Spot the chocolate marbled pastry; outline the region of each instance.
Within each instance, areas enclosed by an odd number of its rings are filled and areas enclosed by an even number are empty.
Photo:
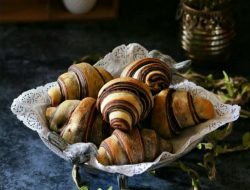
[[[196,125],[206,120],[213,118],[215,115],[214,108],[211,102],[208,100],[198,96],[192,97],[190,93],[185,91],[176,91],[172,89],[165,89],[155,96],[155,103],[150,115],[151,119],[151,127],[159,134],[164,138],[170,138],[180,133],[182,129]]]
[[[173,134],[177,134],[176,135],[180,133],[180,128],[173,114],[172,107],[172,95],[174,91],[173,89],[165,89],[155,96],[155,103],[150,115],[151,119],[151,123],[150,127],[154,129],[159,134],[164,138],[169,138],[173,136]]]
[[[178,123],[181,128],[189,127],[195,125],[196,125],[206,120],[212,119],[215,115],[214,107],[210,101],[204,98],[198,96],[194,97],[188,92],[184,91],[177,91],[173,93],[172,102],[172,104],[174,115]]]
[[[110,81],[103,86],[99,92],[97,102],[97,107],[101,112],[103,116],[105,121],[109,122],[111,127],[115,129],[117,128],[126,131],[130,131],[134,125],[136,125],[139,121],[144,119],[148,114],[153,106],[153,97],[147,85],[140,81],[129,77],[120,78],[114,79]]]
[[[80,102],[80,100],[64,100],[59,106],[55,107],[48,107],[46,110],[46,117],[49,123],[49,128],[54,131],[56,132],[60,132],[61,128],[67,123],[72,113],[79,104]]]
[[[49,89],[48,94],[51,100],[52,107],[57,105],[64,100],[72,99],[76,99],[80,100],[85,97],[90,97],[97,98],[98,92],[102,86],[113,78],[110,73],[107,72],[104,68],[100,67],[95,67],[87,63],[81,63],[77,64],[74,64],[69,67],[68,72],[64,73],[63,74],[59,76],[57,81],[58,85]]]
[[[121,77],[131,77],[139,80],[147,84],[150,88],[153,94],[156,94],[169,86],[172,80],[172,72],[169,66],[165,63],[158,59],[152,58],[145,58],[140,60],[139,60],[132,63],[125,68],[121,74]]]
[[[80,101],[79,105],[75,108],[71,115],[67,124],[66,124],[61,132],[61,135],[65,141],[71,144],[79,142],[92,142],[98,146],[101,142],[104,139],[108,137],[111,133],[110,127],[108,125],[102,118],[102,114],[98,112],[96,108],[96,101],[94,98],[88,97]]]
[[[106,165],[115,165],[134,164],[144,162],[148,162],[152,161],[164,151],[172,152],[173,148],[171,143],[159,137],[154,130],[149,129],[145,129],[139,130],[136,126],[128,133],[124,132],[118,129],[114,130],[111,136],[104,140],[101,144],[98,151],[97,159],[101,164]]]

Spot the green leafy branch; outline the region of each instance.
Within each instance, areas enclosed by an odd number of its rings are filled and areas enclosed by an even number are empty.
[[[199,176],[198,172],[193,169],[183,162],[179,161],[178,162],[174,162],[169,166],[172,167],[177,168],[181,170],[188,175],[191,181],[192,186],[194,190],[198,190],[200,189],[199,180]]]
[[[247,132],[243,134],[241,144],[235,146],[231,146],[228,144],[221,145],[221,143],[224,140],[232,133],[233,129],[233,123],[230,123],[223,128],[224,129],[219,129],[211,133],[206,137],[205,141],[198,144],[197,147],[200,150],[204,152],[203,159],[196,165],[200,166],[206,170],[208,174],[208,179],[213,180],[217,179],[216,178],[216,159],[219,155],[231,153],[239,151],[242,151],[250,149],[250,132]],[[193,168],[181,161],[177,162],[173,162],[169,167],[179,168],[189,176],[193,189],[196,190],[200,189],[199,179],[200,177],[199,173]]]
[[[217,96],[222,102],[230,104],[237,104],[243,107],[242,108],[240,113],[241,117],[250,118],[249,106],[250,102],[250,83],[246,78],[242,77],[229,77],[227,73],[223,71],[223,79],[215,79],[212,73],[206,76],[196,72],[190,70],[183,75],[183,76],[188,79],[203,87],[217,95]],[[234,123],[230,123],[221,129],[217,129],[217,130],[207,135],[203,142],[199,143],[197,146],[198,149],[204,152],[203,159],[198,165],[206,169],[210,180],[214,180],[216,177],[216,158],[221,155],[250,149],[250,132],[244,133],[241,140],[241,144],[234,146],[227,144],[223,142],[233,131]],[[196,181],[198,183],[199,181],[199,176],[197,171],[194,179],[194,175],[190,175],[190,172],[185,171],[194,171],[195,174],[195,170],[187,166],[181,167],[186,169],[182,170],[187,173],[192,181]],[[192,183],[194,189],[196,189],[200,186],[198,184]]]
[[[217,95],[218,98],[223,102],[229,104],[237,104],[241,106],[242,108],[240,113],[241,117],[245,117],[246,118],[250,117],[250,111],[248,111],[250,108],[250,83],[246,78],[242,77],[229,77],[227,73],[223,70],[223,78],[219,79],[215,79],[213,75],[211,74],[210,74],[206,76],[196,72],[190,70],[184,74],[183,73],[183,77],[187,78],[189,80],[201,86]]]
[[[229,123],[225,128],[218,130],[215,131],[207,136],[206,140],[207,141],[202,143],[198,144],[197,148],[201,150],[205,150],[205,153],[203,157],[203,163],[198,164],[208,170],[208,178],[213,181],[216,177],[216,169],[215,167],[216,163],[216,157],[223,154],[231,153],[239,151],[242,151],[250,149],[250,132],[247,132],[243,134],[241,144],[234,146],[232,146],[228,144],[220,144],[221,141],[225,140],[225,138],[231,134],[233,126],[233,123]]]

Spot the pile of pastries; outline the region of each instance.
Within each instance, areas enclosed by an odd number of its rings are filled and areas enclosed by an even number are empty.
[[[93,142],[98,148],[97,160],[104,165],[115,165],[132,164],[152,161],[164,151],[171,152],[175,151],[169,139],[173,138],[178,135],[185,129],[210,119],[215,115],[212,103],[208,100],[201,97],[193,97],[189,92],[177,90],[169,88],[172,80],[172,72],[170,67],[165,63],[158,59],[152,58],[145,58],[134,62],[127,66],[123,71],[120,77],[114,79],[110,73],[101,67],[96,67],[86,63],[75,64],[69,67],[68,72],[61,74],[58,78],[56,86],[51,88],[48,92],[51,102],[51,106],[46,109],[46,117],[48,121],[50,130],[57,132],[67,143],[71,144],[79,142]]]

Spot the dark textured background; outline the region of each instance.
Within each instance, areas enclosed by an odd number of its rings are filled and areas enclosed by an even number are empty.
[[[0,155],[0,189],[8,190],[17,189],[46,189],[50,190],[59,189],[75,189],[71,176],[71,165],[54,154],[42,143],[37,134],[24,126],[10,111],[10,106],[14,98],[24,91],[55,80],[59,74],[65,71],[72,61],[86,54],[97,53],[105,54],[113,49],[117,45],[137,42],[149,49],[157,49],[170,55],[178,61],[184,60],[185,58],[179,46],[178,37],[178,24],[175,19],[175,13],[177,6],[177,2],[173,0],[169,1],[160,0],[144,1],[121,0],[119,18],[113,21],[79,22],[41,23],[5,24],[0,24]],[[250,189],[250,152],[246,151],[219,157],[217,163],[218,173],[216,181],[211,182],[206,179],[206,173],[200,169],[201,173],[201,184],[203,189]],[[223,68],[231,74],[248,76],[250,67],[249,58],[249,51],[250,39],[249,34],[250,14],[248,1],[235,1],[236,37],[234,43],[232,57],[229,63]],[[167,168],[158,169],[156,176],[145,174],[129,178],[129,186],[133,189],[190,189],[190,183],[186,175],[177,170],[171,170]],[[91,189],[101,188],[106,189],[110,186],[117,190],[116,176],[109,174],[92,175],[84,172],[85,178]],[[249,120],[240,120],[237,124],[234,133],[229,139],[236,144],[240,142],[240,137],[244,131],[249,130]],[[194,150],[183,159],[190,163],[194,163],[202,156]],[[220,73],[220,69],[207,69],[201,66],[200,70]]]

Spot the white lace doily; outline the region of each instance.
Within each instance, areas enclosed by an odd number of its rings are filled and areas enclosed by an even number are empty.
[[[148,57],[153,57],[158,58],[165,62],[169,63],[170,65],[176,62],[169,56],[164,54],[162,54],[159,52],[155,53],[155,50],[150,51],[150,52],[142,46],[136,43],[132,43],[128,45],[121,45],[115,48],[114,48],[112,52],[107,54],[104,58],[98,61],[95,65],[95,66],[99,66],[103,67],[111,73],[115,77],[119,77],[123,69],[129,64],[137,60]]]
[[[200,124],[187,130],[183,131],[181,135],[171,140],[174,148],[174,154],[166,152],[162,153],[154,162],[143,163],[131,165],[113,166],[104,166],[98,163],[96,159],[93,156],[87,164],[93,167],[107,172],[125,174],[123,175],[131,176],[142,173],[150,169],[158,168],[166,165],[172,162],[194,148],[201,139],[206,135],[224,124],[237,120],[239,116],[240,107],[236,105],[229,105],[221,103],[214,94],[191,82],[187,81],[179,82],[179,79],[174,78],[175,81],[171,87],[177,89],[182,89],[190,92],[194,96],[201,96],[211,101],[214,106],[216,113],[216,117],[213,119]],[[16,115],[19,120],[23,121],[24,125],[37,132],[45,144],[55,153],[66,160],[70,160],[64,153],[48,141],[47,136],[49,130],[45,116],[45,110],[51,104],[47,94],[48,89],[53,86],[57,85],[56,81],[40,87],[25,92],[13,101],[11,108],[12,112]],[[155,55],[152,51],[150,52],[140,45],[135,43],[127,45],[122,45],[115,48],[112,52],[108,54],[101,60],[96,63],[97,66],[101,66],[108,70],[114,77],[119,76],[124,67],[135,60],[147,57],[156,57],[162,59],[170,64],[176,63],[170,56],[162,54]]]

